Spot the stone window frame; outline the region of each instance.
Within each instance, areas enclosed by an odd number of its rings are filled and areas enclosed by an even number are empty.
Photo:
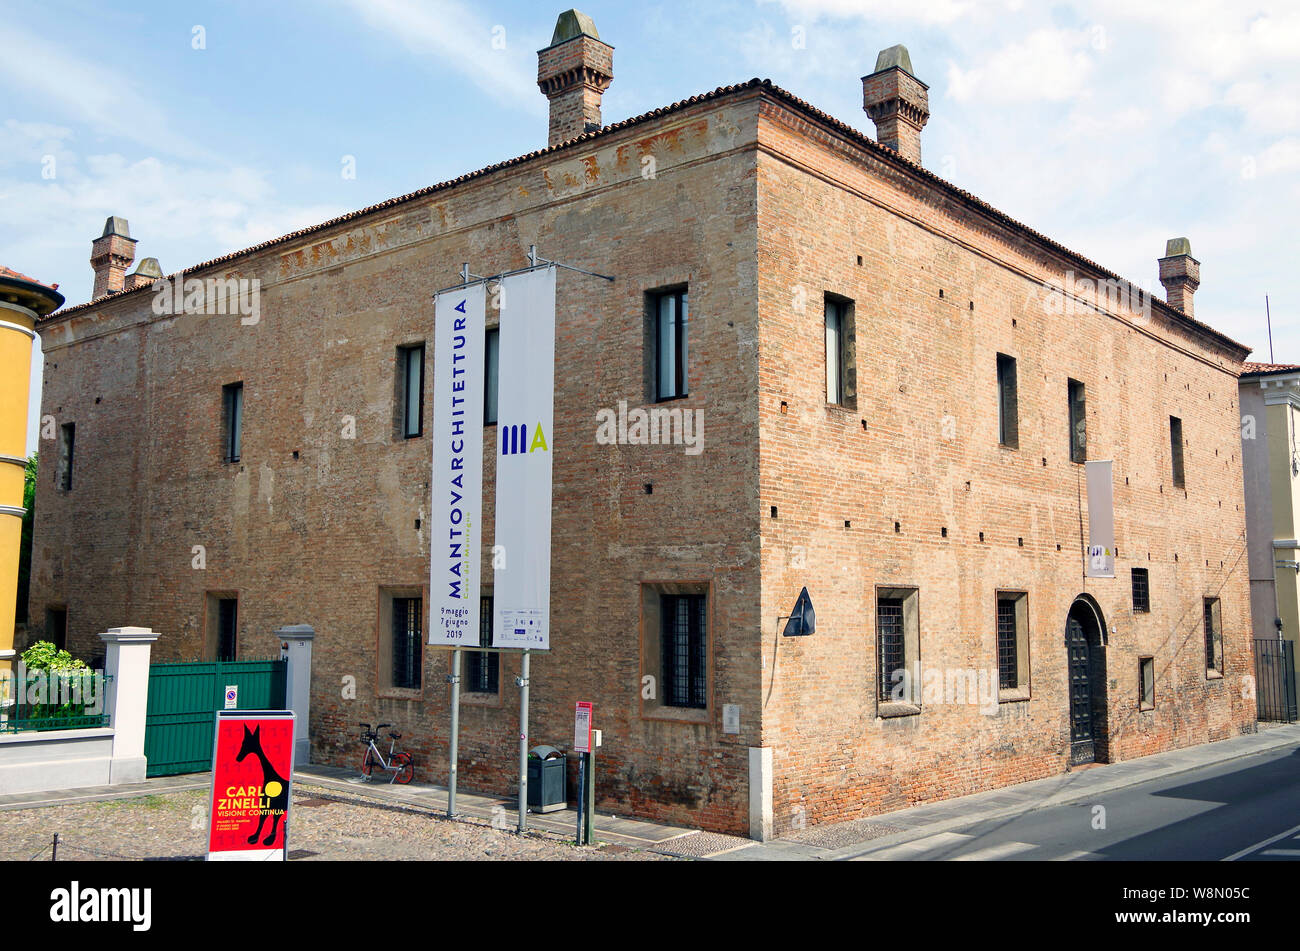
[[[427,586],[422,584],[409,585],[377,585],[377,618],[375,632],[375,645],[376,665],[375,672],[376,698],[383,699],[422,701],[429,679],[427,670],[430,652],[426,648],[429,619],[429,600]],[[411,598],[421,598],[421,635],[420,685],[417,689],[392,686],[392,628],[393,624],[392,605],[394,599]]]
[[[1223,630],[1222,625],[1221,600],[1216,596],[1207,596],[1203,598],[1203,629],[1205,648],[1206,680],[1221,680],[1224,676]]]
[[[224,464],[238,465],[243,459],[242,447],[245,429],[246,386],[241,379],[222,386],[222,425],[221,429],[222,443],[221,459]]]
[[[997,417],[998,444],[1002,448],[1019,450],[1018,387],[1018,362],[1016,357],[997,351],[996,356]]]
[[[879,674],[880,652],[879,609],[882,600],[901,600],[903,604],[904,667],[908,671],[918,671],[920,662],[920,625],[919,586],[877,585],[874,590],[875,594],[872,615],[873,666],[872,691],[876,701],[876,713],[878,718],[895,718],[921,714],[922,683],[911,682],[911,698],[906,701],[880,697],[880,679]]]
[[[1142,613],[1149,614],[1151,610],[1150,603],[1150,574],[1149,569],[1142,567],[1131,567],[1132,608],[1134,613]],[[1139,576],[1141,580],[1141,597],[1139,597]]]
[[[692,340],[691,328],[692,308],[690,283],[685,280],[645,290],[644,298],[643,339],[644,361],[644,389],[647,402],[656,404],[687,398],[692,395],[689,377]],[[681,363],[680,382],[680,391],[670,396],[661,396],[659,386],[659,304],[663,298],[680,294],[685,302],[685,316],[682,322],[682,332],[678,337],[677,349]]]
[[[424,339],[399,345],[396,349],[395,370],[394,441],[401,442],[423,438],[426,433],[425,419],[426,415],[427,364],[428,348]],[[412,354],[420,353],[419,379],[419,395],[416,407],[417,418],[414,432],[410,424],[410,395],[409,388]]]
[[[476,650],[467,648],[462,650],[461,687],[460,697],[462,702],[480,706],[502,706],[502,681],[505,673],[504,652],[499,650],[486,653],[481,653]],[[470,665],[470,658],[475,655],[485,658],[496,658],[497,668],[497,689],[493,691],[477,691],[469,689]],[[489,583],[480,589],[480,639],[484,615],[481,602],[485,599],[494,601],[494,590]],[[491,617],[489,613],[488,630],[491,631]]]
[[[73,420],[61,424],[59,430],[57,464],[55,468],[55,485],[57,490],[63,493],[71,492],[73,487],[73,478],[75,463],[76,433],[76,424]]]
[[[856,302],[851,298],[827,290],[823,296],[823,315],[824,337],[829,339],[829,329],[826,325],[831,304],[838,308],[839,327],[838,332],[838,399],[832,400],[829,392],[830,354],[824,351],[825,368],[827,380],[826,391],[827,407],[855,412],[857,408],[856,325]]]
[[[995,593],[995,641],[996,643],[996,611],[1001,602],[1013,601],[1015,605],[1016,642],[1016,685],[1012,687],[1002,687],[1000,677],[1000,659],[997,655],[997,647],[995,642],[995,659],[999,661],[997,668],[999,674],[998,703],[1029,701],[1032,697],[1031,686],[1031,642],[1029,616],[1028,592],[1023,589],[998,589]]]
[[[639,700],[639,716],[644,720],[701,724],[710,724],[716,711],[714,692],[714,678],[716,639],[714,587],[712,579],[682,580],[648,580],[638,583],[640,647],[640,675],[636,684]],[[669,706],[663,702],[661,694],[662,658],[660,600],[663,594],[701,595],[705,597],[706,706],[702,708]],[[653,695],[647,699],[643,685],[647,676],[652,677]]]
[[[1073,378],[1067,378],[1067,417],[1069,421],[1069,458],[1072,464],[1085,464],[1087,460],[1087,437],[1086,433],[1087,417],[1087,399],[1086,384]]]
[[[1176,488],[1185,488],[1185,469],[1184,446],[1182,418],[1170,415],[1169,422],[1172,485]]]
[[[243,601],[241,591],[237,589],[216,588],[204,590],[203,635],[202,646],[204,658],[211,660],[221,660],[218,656],[220,629],[220,602],[226,600],[236,600],[236,614],[235,637],[236,644],[235,659],[239,658],[239,620],[243,615]]]
[[[1142,713],[1154,710],[1156,706],[1156,679],[1154,657],[1150,655],[1139,655],[1138,660],[1138,708]],[[1147,676],[1149,672],[1150,678],[1150,700],[1147,699]]]

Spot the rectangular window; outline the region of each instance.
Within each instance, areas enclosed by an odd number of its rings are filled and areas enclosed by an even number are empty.
[[[218,623],[216,660],[226,662],[236,661],[237,657],[237,629],[238,607],[237,599],[231,598],[222,598],[217,601],[217,617]]]
[[[997,639],[999,682],[999,688],[1013,688],[1017,686],[1017,652],[1015,603],[1012,599],[999,598],[997,604]]]
[[[687,290],[681,289],[652,295],[652,304],[655,360],[654,364],[655,394],[656,402],[687,396],[687,388],[689,308]]]
[[[1087,459],[1086,416],[1085,385],[1071,378],[1068,382],[1069,419],[1070,435],[1070,458],[1073,463],[1084,463]]]
[[[999,444],[1011,448],[1018,448],[1018,420],[1017,371],[1015,358],[999,353],[997,357],[997,380],[999,396],[998,408]]]
[[[879,687],[878,700],[889,700],[899,671],[905,672],[905,639],[903,617],[903,600],[898,598],[880,598],[877,605],[878,660]]]
[[[1173,486],[1178,487],[1185,487],[1184,471],[1182,423],[1180,418],[1171,416],[1169,419]]]
[[[1155,705],[1154,692],[1154,659],[1150,657],[1139,658],[1139,709],[1144,710],[1153,709]]]
[[[484,425],[496,424],[498,420],[499,358],[499,346],[500,340],[499,327],[487,330],[485,349],[484,405]]]
[[[238,621],[239,615],[237,591],[209,592],[205,596],[205,608],[206,616],[204,638],[204,656],[209,660],[229,662],[238,660]]]
[[[844,404],[844,361],[845,305],[838,300],[832,299],[828,296],[825,302],[826,399],[828,403],[839,405]]]
[[[223,460],[228,463],[240,462],[242,447],[242,418],[243,386],[242,381],[223,386]]]
[[[661,647],[663,703],[668,707],[707,708],[707,657],[706,596],[696,594],[662,594],[660,599]]]
[[[1223,670],[1221,616],[1220,602],[1218,598],[1204,598],[1204,626],[1207,676],[1222,676]]]
[[[919,660],[919,641],[918,590],[913,588],[878,588],[876,595],[876,689],[879,716],[893,716],[919,712],[922,684],[915,682],[916,667]]]
[[[75,423],[66,423],[61,426],[60,430],[59,453],[57,473],[57,485],[65,491],[71,490],[73,483],[73,472],[75,445]]]
[[[996,640],[1000,699],[1005,700],[1028,699],[1027,689],[1029,684],[1029,648],[1027,594],[1023,592],[997,592]]]
[[[499,653],[484,651],[468,651],[466,655],[467,663],[465,681],[465,686],[468,692],[495,694],[499,692]],[[491,647],[494,601],[492,595],[480,596],[479,647]]]
[[[1143,568],[1133,568],[1131,572],[1132,576],[1132,595],[1134,612],[1149,613],[1150,607],[1148,570]]]
[[[399,388],[401,411],[400,434],[405,440],[422,436],[423,426],[424,364],[425,348],[423,344],[399,347],[398,356]]]
[[[393,597],[392,602],[392,676],[391,687],[403,689],[419,689],[421,685],[422,637],[422,597]]]
[[[44,634],[42,639],[50,642],[59,650],[65,650],[67,645],[67,612],[65,607],[47,607],[45,613],[45,625]]]

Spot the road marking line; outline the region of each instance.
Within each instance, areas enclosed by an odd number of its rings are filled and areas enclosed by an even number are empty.
[[[995,845],[982,849],[952,857],[951,861],[979,861],[1002,860],[1021,853],[1036,850],[1038,846],[1027,843],[1014,841]]]
[[[1085,851],[1073,851],[1052,858],[1050,861],[1072,861],[1088,859],[1100,859],[1103,857],[1096,853]]]
[[[1225,857],[1222,861],[1234,861],[1259,849],[1263,849],[1282,839],[1295,836],[1300,830],[1300,825],[1296,826],[1270,838]]]
[[[1300,857],[1300,849],[1267,849],[1260,853],[1262,855],[1285,856],[1292,857]]]
[[[933,850],[953,846],[970,840],[972,835],[944,832],[898,845],[884,848],[855,858],[854,861],[903,860],[917,859],[921,854]]]

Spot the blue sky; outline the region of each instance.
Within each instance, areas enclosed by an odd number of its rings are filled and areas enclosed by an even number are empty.
[[[922,138],[925,166],[1076,251],[1161,294],[1154,274],[1167,237],[1188,236],[1203,268],[1195,315],[1268,357],[1263,295],[1271,297],[1276,360],[1300,363],[1300,293],[1295,282],[1300,185],[1300,3],[1183,0],[1175,18],[1164,0],[1035,3],[1024,0],[785,0],[630,4],[599,1],[582,4],[614,51],[614,83],[603,99],[603,120],[613,122],[731,82],[763,76],[871,135],[875,130],[861,109],[860,77],[872,70],[877,51],[901,41],[930,92],[932,116]],[[108,4],[9,0],[0,77],[0,263],[59,287],[74,304],[90,295],[89,246],[111,213],[129,219],[139,258],[158,257],[165,273],[544,146],[547,104],[535,85],[536,51],[548,43],[561,4],[394,0]],[[36,387],[28,447],[36,445]],[[340,174],[348,156],[355,160],[355,179]]]

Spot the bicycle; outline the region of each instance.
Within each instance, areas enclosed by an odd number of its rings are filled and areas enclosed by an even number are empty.
[[[372,731],[369,723],[361,723],[362,730],[361,739],[366,745],[361,771],[366,781],[370,781],[373,771],[377,768],[393,773],[389,783],[407,784],[411,782],[414,774],[413,762],[410,753],[396,750],[396,743],[402,734],[389,731],[390,747],[387,758],[376,744],[379,737],[379,731],[393,725],[389,723],[381,723]]]

